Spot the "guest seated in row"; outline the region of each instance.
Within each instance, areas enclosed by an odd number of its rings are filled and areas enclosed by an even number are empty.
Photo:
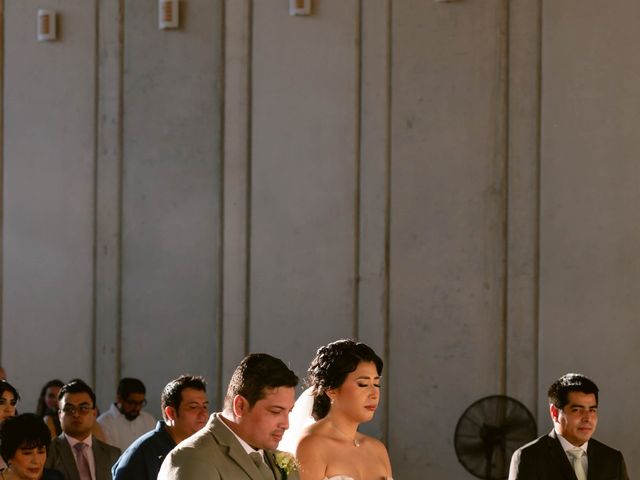
[[[16,389],[5,380],[0,380],[0,425],[8,418],[16,415],[16,406],[20,398]]]
[[[49,431],[40,416],[29,413],[8,418],[2,425],[0,432],[0,453],[8,466],[0,472],[0,477],[4,480],[64,480],[64,476],[59,472],[44,468],[51,439]]]
[[[62,433],[62,431],[58,415],[58,395],[61,388],[64,384],[61,380],[55,379],[47,382],[41,390],[36,409],[36,414],[41,417],[48,427],[51,434],[51,438],[54,438]]]
[[[94,480],[111,480],[111,468],[120,455],[120,450],[97,439],[91,434],[96,420],[96,398],[92,389],[84,381],[76,379],[63,386],[59,393],[59,417],[63,433],[52,440],[50,451],[47,459],[46,466],[58,470],[64,474],[67,479]]]
[[[17,412],[16,407],[20,397],[16,389],[5,380],[0,380],[0,426],[9,418],[15,416]],[[7,467],[4,461],[0,457],[0,470]]]
[[[161,395],[161,405],[164,421],[158,421],[155,429],[140,437],[123,453],[112,469],[113,480],[156,480],[163,460],[168,453],[179,443],[192,435],[204,427],[208,419],[208,402],[205,383],[202,377],[183,375],[167,383]]]
[[[146,388],[141,380],[134,378],[122,378],[117,389],[116,402],[111,405],[110,409],[99,416],[97,420],[104,433],[106,442],[117,447],[123,451],[131,445],[137,438],[154,429],[156,421],[152,415],[142,410],[146,403]]]

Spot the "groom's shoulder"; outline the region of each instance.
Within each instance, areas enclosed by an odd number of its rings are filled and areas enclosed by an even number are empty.
[[[185,440],[181,442],[165,457],[158,475],[158,480],[214,480],[220,478],[215,467],[220,458],[220,447],[211,433],[206,427]]]
[[[525,453],[536,453],[540,451],[548,449],[554,442],[558,442],[551,435],[545,434],[526,444],[522,446],[518,450],[518,452]]]
[[[591,452],[595,452],[600,455],[610,455],[614,456],[621,455],[621,453],[619,450],[609,446],[593,438],[591,438],[588,443],[588,454]]]
[[[197,432],[181,442],[171,451],[176,454],[180,453],[184,455],[192,454],[196,454],[200,451],[209,449],[217,445],[217,440],[214,434],[213,425],[210,423]]]

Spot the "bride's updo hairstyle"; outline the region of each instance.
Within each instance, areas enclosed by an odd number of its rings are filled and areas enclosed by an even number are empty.
[[[347,376],[356,369],[361,362],[371,362],[375,364],[378,375],[381,375],[383,368],[383,361],[370,347],[363,343],[348,339],[342,339],[319,348],[307,371],[306,384],[311,387],[314,400],[312,415],[316,421],[326,416],[330,409],[330,400],[325,391],[340,387],[344,382]]]

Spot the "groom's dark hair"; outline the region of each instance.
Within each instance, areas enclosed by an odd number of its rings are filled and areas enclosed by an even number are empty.
[[[281,387],[296,387],[298,383],[298,377],[287,366],[283,361],[265,353],[251,353],[243,359],[234,372],[229,384],[224,403],[225,409],[232,408],[233,397],[240,395],[246,399],[251,407],[258,401],[266,396],[266,389]]]
[[[584,375],[576,373],[569,373],[556,380],[549,388],[548,393],[549,403],[554,405],[557,409],[562,410],[568,403],[568,396],[569,392],[580,392],[586,394],[595,394],[596,404],[598,401],[598,394],[599,390],[596,384]]]

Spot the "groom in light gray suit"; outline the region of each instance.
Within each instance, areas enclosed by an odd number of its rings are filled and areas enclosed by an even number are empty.
[[[299,378],[280,360],[263,352],[246,356],[235,371],[229,384],[222,412],[212,414],[206,426],[201,430],[182,442],[165,457],[157,480],[293,480],[298,478],[296,471],[288,472],[278,466],[275,450],[289,424],[288,417],[295,401],[295,389]]]

